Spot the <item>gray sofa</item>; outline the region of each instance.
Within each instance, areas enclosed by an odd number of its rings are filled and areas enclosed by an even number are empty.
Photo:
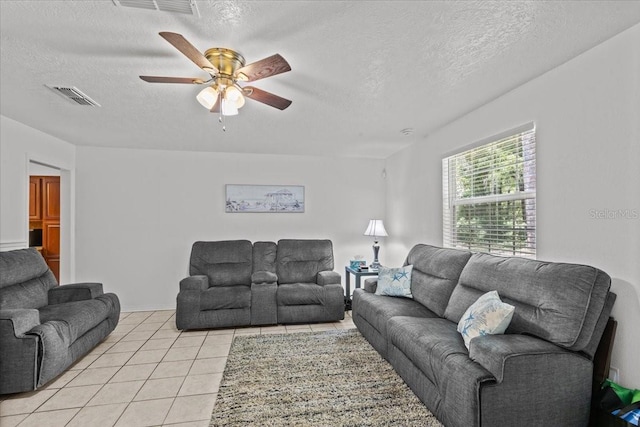
[[[104,294],[101,283],[83,283],[58,286],[55,278],[42,256],[33,248],[0,252],[0,394],[30,391],[42,386],[60,374],[75,361],[96,346],[115,328],[119,320],[120,306],[117,296],[110,293]]]
[[[282,239],[276,242],[252,242],[245,240],[195,242],[192,247],[189,271],[190,276],[182,280],[177,298],[176,325],[179,330],[297,323],[326,322],[344,320],[344,295],[340,274],[334,271],[333,249],[331,240]]]
[[[411,284],[412,299],[374,294],[377,284],[375,279],[366,280],[364,289],[354,290],[352,319],[359,330],[378,352],[385,357],[418,397],[446,426],[584,426],[588,424],[592,383],[593,358],[615,300],[615,294],[609,292],[611,278],[599,269],[582,265],[544,262],[514,257],[503,257],[418,244],[408,254],[404,265],[413,265]],[[516,307],[506,334],[482,336],[472,339],[468,350],[456,326],[467,309],[485,292],[497,290],[502,300]]]

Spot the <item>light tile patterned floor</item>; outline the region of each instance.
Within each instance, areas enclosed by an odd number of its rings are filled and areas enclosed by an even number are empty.
[[[260,327],[252,327],[180,332],[175,326],[175,311],[124,312],[117,327],[104,341],[49,384],[34,392],[0,396],[0,427],[43,427],[112,427],[176,426],[207,427],[234,335],[290,333],[353,328],[354,324],[348,311],[344,321],[331,323]]]

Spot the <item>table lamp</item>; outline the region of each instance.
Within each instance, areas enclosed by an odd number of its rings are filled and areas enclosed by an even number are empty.
[[[369,223],[364,235],[368,236],[372,236],[374,239],[373,249],[374,253],[374,259],[370,266],[371,269],[376,270],[381,266],[378,259],[379,251],[380,247],[378,243],[378,238],[388,236],[383,223],[383,220],[376,219],[372,219]]]

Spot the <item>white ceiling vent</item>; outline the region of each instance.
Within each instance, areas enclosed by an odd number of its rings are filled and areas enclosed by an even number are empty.
[[[91,99],[91,98],[75,87],[65,87],[49,85],[45,85],[49,88],[64,97],[78,104],[83,105],[98,107],[102,106]]]
[[[116,6],[141,8],[142,9],[155,10],[194,15],[200,17],[200,15],[195,0],[112,0]]]

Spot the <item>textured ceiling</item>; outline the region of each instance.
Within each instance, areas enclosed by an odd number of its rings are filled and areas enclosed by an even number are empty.
[[[384,158],[451,121],[640,22],[640,1],[196,1],[201,17],[117,6],[111,1],[4,1],[0,1],[1,58],[0,114],[77,145],[135,148]],[[215,114],[209,113],[194,100],[201,86],[150,84],[138,79],[139,75],[202,77],[208,76],[157,34],[162,30],[180,33],[202,52],[211,47],[228,47],[242,52],[248,64],[278,52],[290,62],[293,71],[255,82],[255,86],[293,100],[292,106],[283,112],[248,99],[238,116],[226,118],[227,132],[223,132]],[[102,105],[98,108],[75,105],[48,89],[45,85],[75,86]],[[407,127],[415,131],[408,136],[400,132]]]

